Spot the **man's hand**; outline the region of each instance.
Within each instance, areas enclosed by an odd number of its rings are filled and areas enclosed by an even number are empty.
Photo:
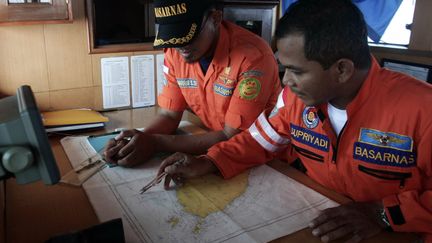
[[[385,226],[381,219],[380,214],[382,207],[382,203],[352,203],[343,205],[333,208],[326,209],[308,225],[312,230],[312,234],[321,238],[321,241],[326,242],[342,238],[349,235],[353,235],[347,242],[351,243],[360,241],[373,236],[384,230]]]
[[[103,154],[105,160],[109,163],[113,164],[117,164],[118,158],[118,154],[117,156],[118,151],[126,145],[128,141],[126,140],[119,140],[119,141],[113,138],[108,141],[108,142],[105,146]]]
[[[156,152],[156,147],[153,135],[138,131],[139,130],[127,130],[121,132],[115,139],[111,139],[108,143],[105,148],[104,154],[105,158],[109,163],[114,163],[123,166],[130,167],[146,161]]]
[[[175,153],[169,157],[164,160],[160,166],[158,173],[158,176],[164,172],[168,173],[165,178],[164,186],[167,190],[172,179],[176,184],[181,184],[185,178],[191,178],[196,177],[218,171],[216,167],[211,160],[205,157],[195,157],[187,154],[181,153]]]

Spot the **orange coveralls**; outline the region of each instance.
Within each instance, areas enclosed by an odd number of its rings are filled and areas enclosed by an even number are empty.
[[[281,90],[278,72],[278,66],[272,51],[266,42],[255,34],[229,22],[223,21],[221,25],[219,39],[213,59],[205,75],[202,71],[199,62],[191,63],[186,63],[177,51],[173,48],[165,49],[164,71],[167,81],[158,99],[159,106],[172,111],[183,111],[188,107],[199,117],[205,126],[213,130],[222,130],[225,124],[233,128],[244,130],[250,126],[264,109],[273,107]]]
[[[308,176],[324,186],[360,202],[373,201],[382,201],[393,230],[407,232],[426,232],[429,241],[432,233],[432,86],[402,74],[380,68],[374,59],[368,76],[358,94],[347,107],[348,119],[338,138],[333,130],[328,117],[326,104],[315,107],[308,107],[287,88],[283,90],[284,107],[272,112],[269,119],[264,111],[249,129],[237,135],[228,141],[220,143],[210,148],[208,154],[225,178],[229,178],[253,166],[265,163],[281,152],[286,152],[287,145],[291,144],[306,168]]]

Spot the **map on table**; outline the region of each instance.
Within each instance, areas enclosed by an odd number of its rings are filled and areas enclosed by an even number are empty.
[[[161,158],[155,158],[141,166],[132,168],[115,167],[103,169],[83,184],[85,190],[101,222],[116,218],[122,217],[127,242],[266,242],[300,230],[306,227],[311,220],[317,216],[320,210],[339,205],[333,201],[265,165],[247,171],[229,180],[223,180],[219,175],[208,175],[201,178],[186,181],[184,185],[170,190],[163,190],[163,182],[142,194],[138,194],[142,187],[155,177]],[[61,142],[71,162],[74,167],[87,158],[93,156],[96,152],[89,143],[86,137],[66,137]]]

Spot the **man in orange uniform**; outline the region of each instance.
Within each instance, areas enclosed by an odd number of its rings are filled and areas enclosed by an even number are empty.
[[[370,54],[367,41],[367,32],[362,13],[348,0],[300,0],[291,6],[280,21],[276,33],[280,61],[286,68],[284,80],[287,84],[282,96],[283,106],[270,112],[263,112],[251,127],[228,141],[220,143],[211,148],[206,156],[196,158],[189,155],[178,153],[166,159],[159,168],[159,173],[166,172],[165,186],[169,185],[171,178],[187,178],[217,171],[225,178],[230,178],[251,167],[265,163],[287,149],[287,145],[292,145],[307,170],[307,175],[324,186],[352,198],[354,203],[324,210],[310,225],[313,234],[325,242],[351,235],[350,242],[357,242],[374,235],[385,229],[403,232],[414,232],[423,233],[428,237],[426,241],[431,243],[432,225],[432,117],[432,89],[431,85],[402,74],[381,68]]]
[[[272,51],[266,42],[258,36],[236,25],[222,20],[221,6],[213,0],[158,0],[154,2],[156,19],[159,27],[153,46],[165,49],[164,70],[166,81],[164,88],[157,100],[162,111],[150,126],[146,127],[144,132],[132,130],[122,132],[116,139],[109,142],[104,153],[108,161],[119,165],[130,166],[146,160],[157,151],[175,152],[179,151],[197,154],[206,152],[209,147],[216,143],[226,140],[241,131],[247,129],[264,109],[273,107],[281,90],[277,64]],[[210,131],[205,134],[189,136],[168,135],[175,132],[186,108],[190,108]],[[130,142],[122,138],[131,137]]]

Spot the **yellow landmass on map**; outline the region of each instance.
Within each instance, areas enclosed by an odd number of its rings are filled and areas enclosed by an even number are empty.
[[[228,205],[235,199],[244,193],[248,184],[248,178],[249,172],[247,171],[229,180],[225,180],[221,177],[213,174],[204,176],[202,177],[188,180],[184,185],[177,190],[177,196],[180,203],[184,208],[185,211],[203,218],[212,213],[223,210]]]

